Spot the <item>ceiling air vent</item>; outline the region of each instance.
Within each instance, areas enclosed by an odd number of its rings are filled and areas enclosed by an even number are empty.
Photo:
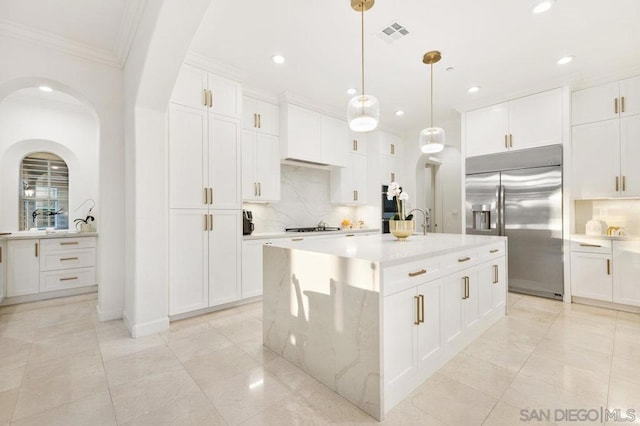
[[[383,39],[391,43],[396,41],[400,39],[409,34],[409,31],[403,26],[396,22],[393,23],[386,27],[382,28],[380,32],[379,31],[379,36]]]

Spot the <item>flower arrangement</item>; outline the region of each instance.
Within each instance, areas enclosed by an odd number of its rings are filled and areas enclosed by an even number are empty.
[[[387,200],[392,201],[395,199],[397,208],[397,214],[391,219],[396,220],[408,220],[412,218],[405,217],[405,213],[404,202],[409,199],[409,195],[403,190],[397,182],[391,182],[388,186],[387,196]]]

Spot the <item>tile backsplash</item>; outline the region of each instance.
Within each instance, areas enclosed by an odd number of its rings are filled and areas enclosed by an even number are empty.
[[[640,235],[640,200],[581,200],[575,202],[575,219],[576,233],[581,234],[585,233],[586,222],[592,219],[604,221],[607,226],[617,226],[623,228],[628,235]]]
[[[330,174],[328,170],[282,164],[281,169],[281,200],[276,203],[263,204],[255,203],[244,203],[243,208],[252,211],[255,225],[255,232],[280,232],[289,227],[309,227],[317,225],[321,221],[326,222],[328,226],[339,227],[342,219],[347,218],[353,221],[357,219],[355,207],[343,206],[335,206],[330,204]]]

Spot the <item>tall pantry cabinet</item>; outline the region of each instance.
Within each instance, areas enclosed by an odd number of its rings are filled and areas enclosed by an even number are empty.
[[[240,300],[240,273],[242,222],[240,147],[242,96],[240,83],[185,64],[178,77],[172,96],[168,114],[169,156],[169,314],[174,315]]]

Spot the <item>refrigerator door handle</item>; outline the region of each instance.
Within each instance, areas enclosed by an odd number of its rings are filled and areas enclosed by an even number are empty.
[[[504,236],[505,234],[505,217],[504,219],[505,211],[505,190],[504,185],[499,185],[499,195],[498,200],[499,210],[498,214],[499,224],[499,235]]]

